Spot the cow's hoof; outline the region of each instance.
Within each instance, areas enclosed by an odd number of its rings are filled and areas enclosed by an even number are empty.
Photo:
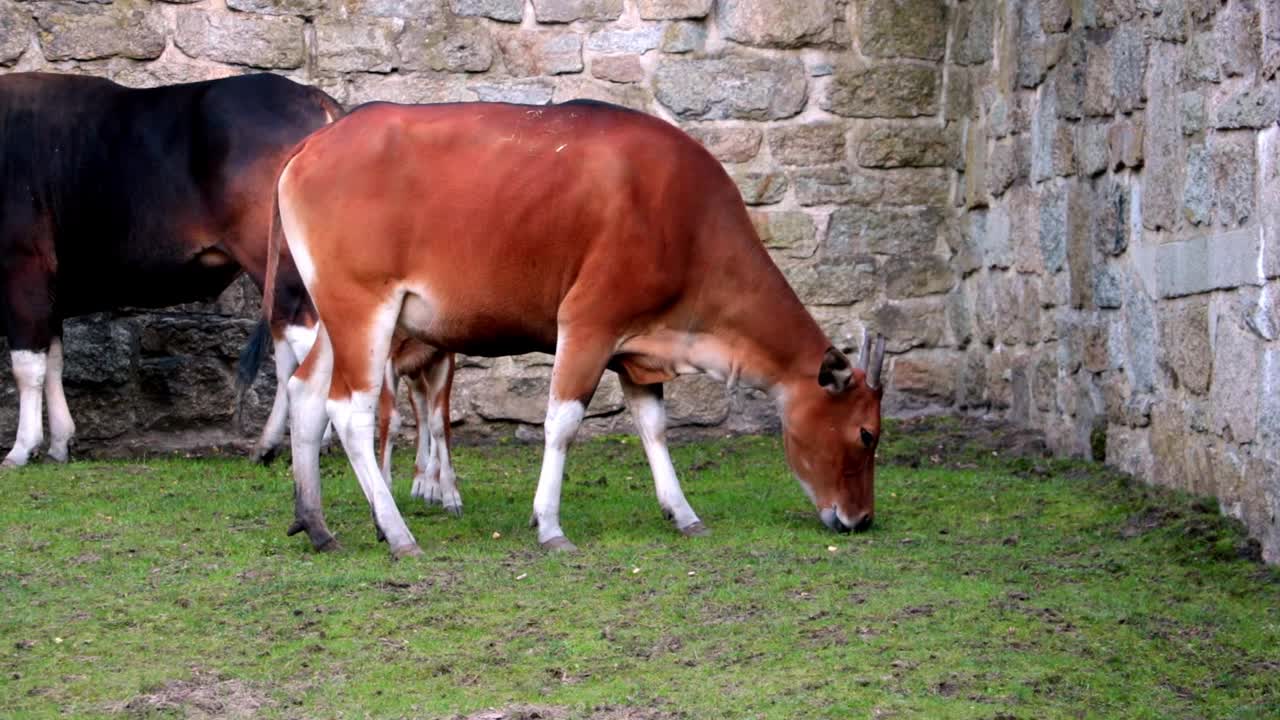
[[[424,555],[423,551],[419,547],[416,543],[411,543],[397,548],[392,548],[391,553],[393,560],[399,560],[412,557],[420,557]]]
[[[445,512],[451,516],[457,518],[461,518],[463,515],[463,508],[461,504],[455,505],[445,505],[444,508]]]
[[[559,536],[540,542],[541,547],[548,552],[557,553],[572,553],[577,552],[578,548],[564,536]]]
[[[314,548],[317,552],[324,553],[334,553],[342,551],[342,547],[336,538],[331,535],[326,539],[321,541],[320,544],[315,544]]]
[[[710,529],[704,525],[701,521],[697,521],[689,525],[679,529],[682,534],[686,537],[702,537],[710,535]]]
[[[252,461],[257,464],[264,466],[269,466],[278,457],[280,450],[279,446],[268,447],[256,446],[252,456]]]
[[[56,447],[50,446],[46,457],[51,461],[60,464],[65,464],[69,462],[69,451],[67,447]]]

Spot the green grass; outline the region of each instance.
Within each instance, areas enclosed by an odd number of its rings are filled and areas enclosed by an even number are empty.
[[[323,556],[283,532],[293,513],[288,469],[225,459],[40,465],[0,475],[0,717],[211,716],[240,712],[256,717],[449,717],[517,702],[556,707],[572,718],[609,706],[616,717],[1213,717],[1260,718],[1280,716],[1280,574],[1237,556],[1250,549],[1237,528],[1201,501],[1144,488],[1093,465],[1010,458],[968,438],[966,423],[947,421],[889,428],[881,454],[876,528],[864,535],[838,536],[825,531],[788,472],[775,438],[743,438],[683,445],[673,450],[690,501],[714,532],[708,538],[682,539],[659,515],[642,452],[633,437],[582,442],[571,451],[561,520],[580,554],[546,557],[526,526],[541,448],[509,444],[456,450],[467,515],[458,521],[409,499],[402,455],[396,496],[427,557],[395,564],[375,538],[366,503],[340,453],[326,459],[326,509],[345,551]]]

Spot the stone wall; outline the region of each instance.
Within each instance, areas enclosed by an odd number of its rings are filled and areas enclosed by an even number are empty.
[[[716,153],[737,181],[778,264],[836,342],[849,349],[867,323],[889,337],[887,412],[900,415],[944,408],[1003,417],[1044,430],[1059,452],[1096,456],[1154,482],[1215,494],[1263,540],[1268,559],[1280,561],[1280,311],[1278,307],[1280,146],[1277,134],[1280,0],[220,0],[88,3],[0,0],[0,64],[10,70],[82,71],[141,87],[266,69],[321,87],[343,102],[493,100],[542,103],[587,96],[638,108],[676,122]],[[242,282],[218,302],[167,314],[139,313],[77,321],[69,332],[71,404],[80,421],[82,453],[206,446],[243,438],[231,424],[233,359],[257,309],[251,287]],[[545,403],[549,357],[462,361],[453,408],[462,432],[537,437]],[[724,390],[706,378],[677,381],[667,394],[677,427],[714,432],[773,429],[777,421],[760,393]],[[608,378],[591,410],[590,430],[629,430],[616,382]],[[265,377],[249,396],[247,419],[257,428],[273,388]],[[9,383],[0,432],[11,434],[14,401]]]
[[[1045,430],[1058,451],[1101,458],[1146,480],[1217,497],[1261,539],[1267,559],[1280,562],[1280,275],[1280,150],[1277,122],[1280,117],[1280,3],[1275,0],[971,0],[954,5],[945,81],[964,129],[964,162],[954,198],[957,209],[953,267],[964,275],[950,299],[964,356],[959,406],[1001,414]]]

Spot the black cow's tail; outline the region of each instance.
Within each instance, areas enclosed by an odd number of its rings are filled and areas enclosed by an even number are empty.
[[[271,346],[270,323],[264,318],[257,323],[238,359],[236,378],[236,394],[237,402],[234,417],[235,426],[243,430],[242,417],[247,392],[255,380]]]

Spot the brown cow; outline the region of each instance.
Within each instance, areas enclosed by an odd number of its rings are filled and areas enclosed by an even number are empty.
[[[867,529],[873,518],[874,449],[879,438],[883,339],[877,338],[868,367],[856,369],[828,340],[774,265],[752,225],[736,186],[712,156],[677,128],[651,116],[599,103],[573,102],[549,107],[478,103],[426,106],[368,105],[308,137],[286,164],[277,184],[278,215],[287,244],[323,321],[316,345],[289,383],[296,491],[296,526],[307,530],[316,548],[333,541],[321,514],[316,448],[328,411],[395,557],[421,553],[380,477],[372,440],[377,397],[393,335],[398,329],[446,351],[495,356],[537,351],[555,352],[543,462],[533,506],[539,541],[548,549],[573,549],[560,529],[559,508],[565,454],[605,368],[617,371],[653,472],[659,503],[686,535],[706,532],[680,489],[665,443],[661,384],[684,372],[705,372],[733,383],[739,379],[771,392],[782,414],[787,460],[827,526],[839,531]]]

